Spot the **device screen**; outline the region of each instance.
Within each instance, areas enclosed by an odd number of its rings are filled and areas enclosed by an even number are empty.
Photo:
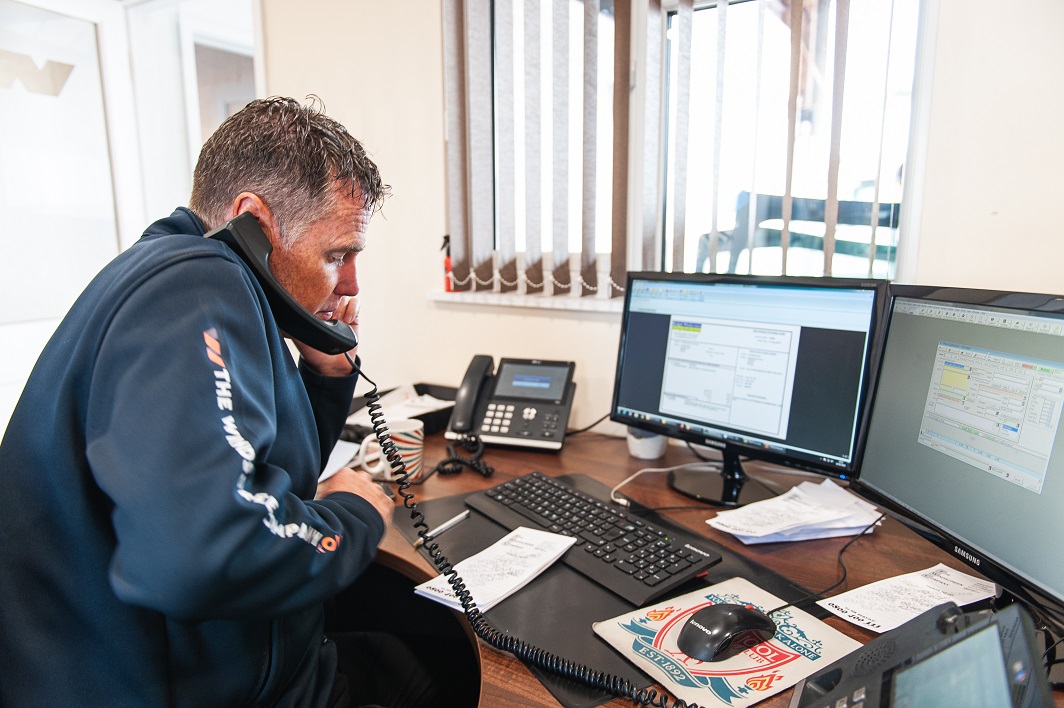
[[[524,364],[508,362],[504,360],[501,364],[498,372],[495,393],[495,397],[558,401],[563,398],[566,386],[571,376],[570,365]]]
[[[971,708],[1010,708],[1012,704],[998,627],[994,624],[894,674],[890,705],[894,708],[938,708],[949,705],[965,706]]]
[[[656,432],[693,440],[702,437],[746,446],[750,452],[763,451],[846,473],[855,466],[861,408],[866,392],[865,379],[874,331],[877,292],[874,288],[766,278],[715,278],[693,275],[687,280],[646,275],[630,280],[615,389],[613,419],[636,425],[653,425]]]
[[[1057,598],[1064,598],[1064,565],[1058,562],[1057,541],[1045,529],[1058,528],[1064,493],[1064,316],[1028,309],[895,296],[868,434],[868,442],[859,483],[948,534],[951,551],[958,541],[966,551],[989,559]]]

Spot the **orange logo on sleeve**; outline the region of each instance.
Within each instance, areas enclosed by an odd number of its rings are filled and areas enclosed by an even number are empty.
[[[327,536],[322,538],[317,547],[318,552],[333,552],[338,548],[342,539],[342,536],[337,534],[333,536]]]
[[[212,329],[203,332],[204,340],[206,344],[206,352],[209,359],[214,363],[224,369],[226,366],[221,356],[221,347],[216,330]]]

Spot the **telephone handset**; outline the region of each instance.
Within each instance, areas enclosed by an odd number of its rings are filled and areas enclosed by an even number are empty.
[[[456,393],[455,402],[448,430],[458,433],[469,433],[472,429],[473,416],[477,397],[484,385],[493,373],[494,363],[492,357],[485,355],[474,356],[465,373],[461,384]]]
[[[349,351],[357,346],[358,340],[352,328],[345,323],[337,321],[326,321],[316,317],[296,301],[276,279],[270,270],[269,257],[273,248],[257,219],[250,212],[243,212],[225,224],[207,234],[206,237],[218,240],[227,244],[249,265],[265,293],[272,312],[281,330],[291,337],[313,348],[328,354],[337,354]]]
[[[455,405],[445,436],[452,440],[474,435],[484,443],[511,446],[559,450],[562,446],[576,387],[573,377],[575,363],[566,361],[548,361],[532,359],[501,359],[496,373],[492,356],[478,355],[472,359],[456,394]]]

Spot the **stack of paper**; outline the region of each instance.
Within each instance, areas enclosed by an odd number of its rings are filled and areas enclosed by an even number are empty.
[[[480,611],[486,611],[522,587],[557,560],[575,543],[575,538],[530,528],[520,527],[486,549],[456,564],[455,569],[464,582]],[[414,588],[416,593],[461,611],[461,604],[455,596],[446,576],[440,575]]]
[[[876,507],[848,492],[828,479],[818,485],[805,481],[777,497],[747,505],[738,509],[719,512],[705,523],[734,535],[746,544],[804,540],[857,534],[880,516]]]
[[[436,398],[428,394],[418,394],[415,387],[411,385],[402,385],[382,396],[379,402],[390,421],[412,418],[428,413],[453,406],[455,402]],[[369,407],[365,405],[347,418],[347,424],[371,428],[373,424],[369,414]]]

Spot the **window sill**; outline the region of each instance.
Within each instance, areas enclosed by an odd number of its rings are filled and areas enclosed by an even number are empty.
[[[589,297],[516,294],[505,294],[487,291],[479,292],[452,292],[430,291],[427,296],[432,301],[466,305],[484,305],[556,310],[610,313],[622,313],[624,298],[615,298],[609,299],[595,296]]]

